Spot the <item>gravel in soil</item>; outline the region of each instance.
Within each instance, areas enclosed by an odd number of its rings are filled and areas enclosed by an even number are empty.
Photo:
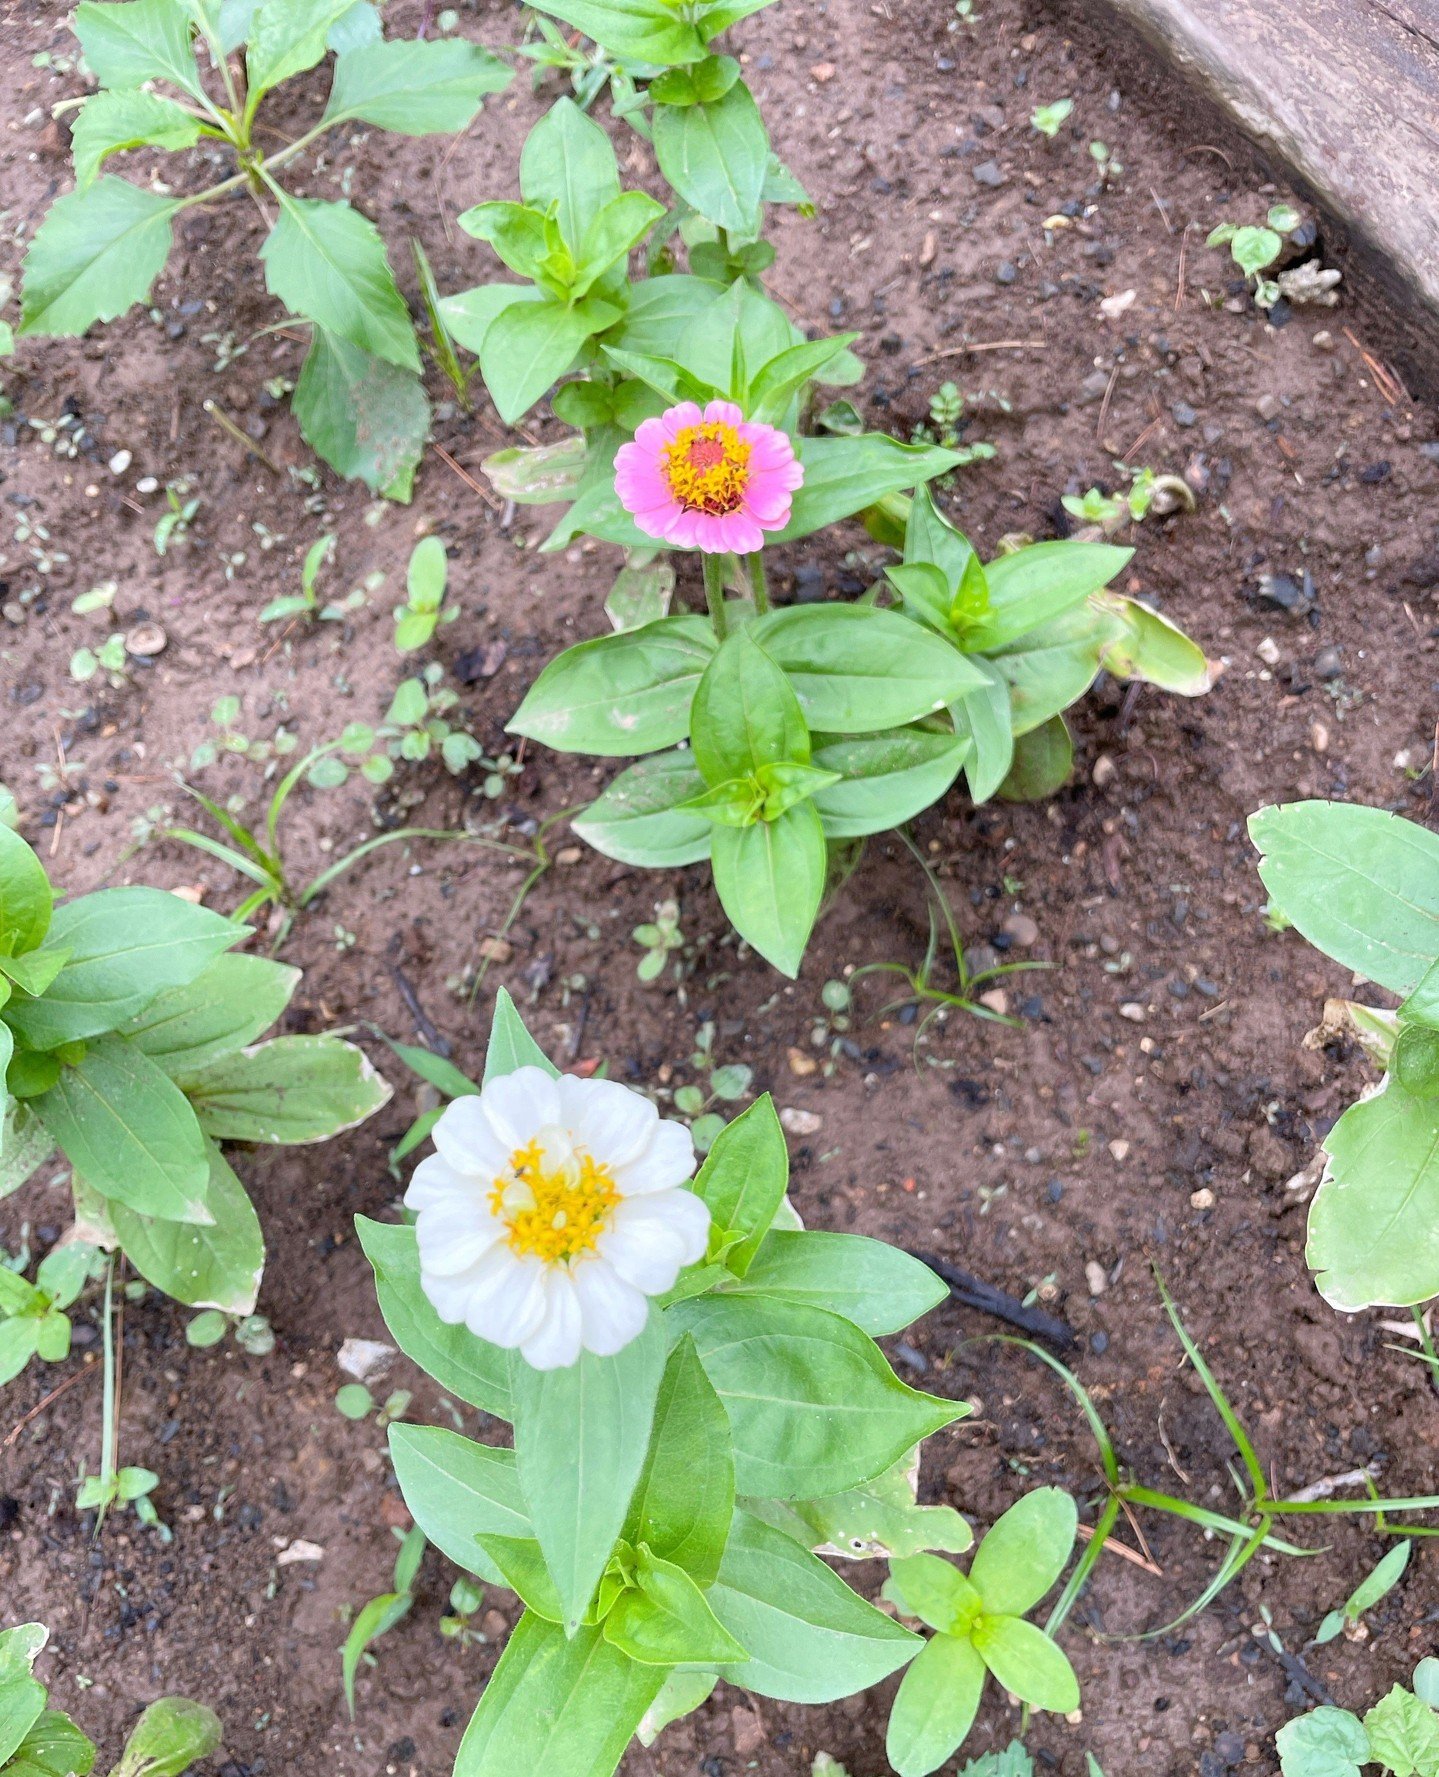
[[[1319,1301],[1303,1267],[1304,1171],[1322,1134],[1368,1076],[1358,1055],[1301,1046],[1342,977],[1295,938],[1269,932],[1243,819],[1261,803],[1315,794],[1379,802],[1427,819],[1439,555],[1433,422],[1386,376],[1381,335],[1351,304],[1261,320],[1202,241],[1218,220],[1256,220],[1274,196],[1242,144],[1199,131],[1186,93],[1062,13],[994,0],[966,27],[945,0],[784,2],[736,33],[779,150],[821,202],[818,219],[781,222],[773,290],[806,325],[861,330],[867,419],[907,436],[945,380],[967,395],[968,438],[998,445],[945,499],[990,553],[1004,533],[1063,534],[1062,494],[1116,483],[1115,460],[1185,475],[1198,510],[1139,527],[1128,581],[1228,663],[1212,695],[1191,703],[1102,683],[1078,709],[1076,779],[1046,806],[970,808],[957,793],[918,828],[972,945],[1051,966],[1005,985],[1017,1029],[956,1014],[918,1028],[871,976],[836,1055],[815,1043],[823,982],[876,959],[917,964],[927,933],[924,886],[900,845],[879,840],[822,923],[798,984],[735,950],[701,870],[649,877],[568,848],[529,896],[473,1008],[466,975],[503,923],[520,871],[476,846],[384,848],[299,922],[284,954],[307,970],[290,1028],[372,1022],[402,1040],[435,1026],[462,1066],[478,1065],[493,987],[509,984],[550,1053],[656,1089],[688,1082],[697,1026],[809,1126],[793,1143],[795,1197],[807,1221],[918,1245],[1067,1317],[1081,1340],[1074,1362],[1138,1475],[1207,1505],[1228,1500],[1230,1444],[1164,1323],[1150,1266],[1158,1265],[1282,1487],[1370,1466],[1391,1494],[1434,1489],[1436,1400],[1375,1315],[1341,1319]],[[303,342],[272,322],[254,258],[264,224],[240,201],[186,219],[154,306],[80,341],[24,343],[3,374],[15,410],[0,432],[0,764],[57,879],[72,891],[141,878],[238,900],[220,865],[167,844],[131,850],[232,693],[252,740],[287,726],[306,746],[382,714],[403,669],[390,641],[408,548],[425,527],[443,535],[463,616],[435,644],[487,754],[526,685],[555,649],[600,630],[613,550],[537,555],[547,514],[502,512],[431,452],[410,508],[384,507],[313,469],[272,381],[296,376]],[[5,1618],[49,1621],[53,1698],[114,1744],[137,1703],[169,1690],[205,1697],[226,1720],[223,1777],[441,1777],[512,1612],[508,1594],[488,1599],[466,1644],[438,1634],[451,1574],[430,1554],[414,1612],[381,1643],[350,1723],[338,1681],[346,1610],[387,1587],[402,1511],[376,1426],[334,1411],[341,1340],[383,1334],[351,1219],[395,1203],[385,1155],[415,1105],[407,1081],[375,1123],[323,1149],[241,1157],[271,1245],[262,1303],[279,1339],[269,1358],[185,1345],[184,1314],[153,1298],[125,1309],[123,1457],[157,1467],[170,1544],[116,1516],[99,1532],[70,1505],[76,1465],[97,1460],[99,1380],[94,1328],[70,1366],[83,1379],[12,1434],[60,1375],[45,1370],[6,1390],[0,1421],[0,1586]],[[1383,1550],[1362,1527],[1334,1526],[1310,1562],[1261,1558],[1200,1618],[1144,1642],[1200,1590],[1223,1549],[1171,1520],[1145,1521],[1148,1566],[1109,1556],[1066,1637],[1084,1688],[1083,1721],[1036,1720],[1030,1735],[1043,1769],[1080,1774],[1091,1750],[1112,1777],[1274,1770],[1273,1731],[1302,1701],[1250,1632],[1263,1606],[1295,1649]],[[922,1485],[985,1525],[1029,1485],[1058,1482],[1094,1507],[1099,1471],[1082,1421],[1053,1378],[970,1311],[942,1307],[895,1349],[904,1375],[976,1402],[975,1416],[933,1441]],[[358,137],[306,176],[313,196],[347,188],[382,225],[397,266],[418,231],[447,289],[491,276],[484,251],[452,226],[461,206],[512,191],[518,145],[541,103],[521,80],[455,147]],[[318,868],[385,820],[502,826],[509,842],[592,793],[608,772],[530,751],[496,798],[431,766],[295,798],[289,836],[299,870]],[[798,1777],[822,1747],[863,1777],[882,1771],[886,1688],[825,1711],[751,1701],[727,1688],[625,1771]],[[59,9],[1,6],[7,272],[69,171],[52,104],[78,90]],[[1372,1614],[1364,1644],[1331,1643],[1309,1665],[1338,1700],[1362,1708],[1439,1641],[1425,1547],[1406,1584]],[[340,537],[330,592],[371,589],[346,623],[257,625],[323,529]],[[778,553],[780,597],[854,593],[876,557],[860,531]],[[677,896],[693,963],[683,985],[641,986],[631,928]],[[70,680],[72,652],[140,624],[160,624],[169,644],[116,686]],[[0,1238],[55,1239],[69,1200],[48,1173],[0,1207]],[[442,408],[436,438],[470,476],[505,435],[483,402],[473,417]],[[197,781],[257,807],[264,766],[226,752]],[[169,482],[201,502],[187,538],[159,558],[151,540]],[[967,1752],[1005,1744],[1019,1718],[991,1691]],[[463,8],[461,28],[503,45],[518,15],[501,5]],[[287,472],[274,476],[205,416],[210,397]],[[1076,110],[1053,143],[1029,129],[1030,108],[1070,95]],[[77,617],[73,598],[111,579],[113,611]],[[447,1424],[454,1409],[421,1388],[411,1413]],[[1101,138],[1123,170],[1101,185],[1088,145]],[[397,0],[391,30],[417,29],[419,0]],[[324,1554],[281,1564],[296,1539]]]

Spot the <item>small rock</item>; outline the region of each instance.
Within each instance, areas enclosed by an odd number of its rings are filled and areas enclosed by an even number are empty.
[[[1266,393],[1258,398],[1255,403],[1255,409],[1259,418],[1266,423],[1271,422],[1279,417],[1282,410],[1282,404],[1279,398],[1272,393]]]
[[[143,659],[154,658],[164,651],[168,644],[167,633],[156,623],[145,623],[136,626],[126,633],[124,640],[125,651],[130,656]]]
[[[1028,948],[1038,941],[1039,929],[1036,922],[1030,917],[1022,913],[1011,913],[1003,923],[1002,930],[1014,946]]]
[[[1198,1210],[1206,1210],[1212,1208],[1215,1202],[1215,1195],[1211,1189],[1204,1187],[1192,1192],[1189,1200],[1192,1207]]]
[[[1311,724],[1310,735],[1310,743],[1312,748],[1316,753],[1323,754],[1328,751],[1330,740],[1329,731],[1323,723],[1316,721]]]
[[[583,854],[582,849],[577,846],[568,846],[557,851],[555,855],[555,862],[562,866],[571,866],[578,864]]]
[[[999,187],[1006,182],[1006,176],[995,160],[991,159],[980,164],[972,169],[972,176],[976,183],[989,188]]]
[[[1108,1281],[1105,1269],[1097,1260],[1089,1260],[1085,1266],[1086,1285],[1091,1296],[1096,1298],[1105,1293]]]
[[[1311,342],[1315,350],[1327,354],[1333,353],[1337,348],[1337,342],[1328,330],[1320,330],[1314,334]]]
[[[135,485],[135,490],[138,494],[147,495],[158,491],[159,483],[157,478],[151,475],[147,475],[140,478]]]
[[[1343,675],[1342,648],[1337,645],[1327,645],[1319,650],[1315,656],[1314,671],[1316,677],[1324,681],[1331,681]]]
[[[481,1632],[487,1641],[498,1641],[508,1633],[509,1623],[505,1616],[496,1609],[486,1610],[481,1619],[480,1624]]]
[[[1119,1015],[1126,1020],[1135,1023],[1143,1023],[1147,1015],[1144,1006],[1138,1002],[1131,1001],[1121,1004],[1119,1008]]]
[[[997,283],[1007,286],[1015,283],[1018,275],[1016,266],[1011,261],[1003,261],[998,267],[995,275]]]
[[[1171,408],[1171,414],[1176,425],[1184,429],[1193,427],[1198,422],[1198,415],[1195,409],[1188,403],[1181,401],[1174,403]]]
[[[1304,615],[1314,608],[1316,601],[1312,576],[1306,568],[1301,580],[1296,580],[1292,575],[1282,572],[1260,574],[1257,595],[1260,603],[1270,608],[1281,610],[1292,615]]]
[[[837,71],[835,63],[823,62],[812,66],[811,71],[811,77],[821,85],[826,84],[833,80]]]
[[[1268,666],[1272,668],[1277,665],[1280,659],[1280,650],[1276,642],[1270,637],[1264,637],[1256,647],[1255,651],[1257,656]]]
[[[480,957],[487,961],[502,965],[512,960],[514,953],[514,947],[508,940],[501,937],[486,937],[480,941],[477,947]]]
[[[792,1046],[787,1049],[787,1058],[790,1071],[798,1077],[806,1077],[814,1075],[818,1070],[819,1063],[813,1056],[798,1048]]]
[[[362,1383],[383,1373],[395,1355],[395,1348],[381,1341],[346,1337],[340,1348],[337,1357],[338,1368]]]
[[[1117,1138],[1107,1143],[1108,1151],[1116,1162],[1121,1163],[1126,1159],[1131,1149],[1131,1144],[1127,1139]]]
[[[1003,989],[997,988],[981,993],[978,997],[978,1003],[1002,1017],[1009,1014],[1009,1000],[1008,995]]]
[[[1117,778],[1117,768],[1112,757],[1106,753],[1098,756],[1091,771],[1091,780],[1097,788],[1105,788]]]
[[[128,449],[120,449],[110,459],[108,465],[110,473],[115,476],[123,475],[130,466],[133,460],[133,453]]]
[[[796,1136],[809,1136],[817,1133],[821,1127],[821,1118],[817,1113],[794,1107],[784,1107],[778,1115],[782,1127],[789,1133]]]
[[[281,1546],[276,1563],[280,1567],[298,1563],[320,1562],[324,1557],[324,1547],[303,1539],[298,1539]]]
[[[765,1743],[765,1734],[763,1722],[754,1708],[737,1704],[731,1711],[731,1734],[734,1753],[739,1759],[749,1758],[761,1750]]]
[[[1118,320],[1136,300],[1137,292],[1132,288],[1104,299],[1099,304],[1099,312],[1107,319]]]

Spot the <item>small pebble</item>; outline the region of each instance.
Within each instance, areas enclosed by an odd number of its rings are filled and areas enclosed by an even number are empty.
[[[790,1134],[803,1137],[817,1133],[821,1126],[821,1118],[817,1113],[794,1107],[784,1107],[779,1114],[779,1119],[783,1128]]]
[[[120,449],[110,459],[108,465],[110,473],[118,477],[123,474],[130,466],[133,460],[133,453],[128,449]]]
[[[1091,1296],[1096,1298],[1105,1293],[1108,1280],[1104,1266],[1096,1260],[1089,1260],[1085,1266],[1086,1285]]]
[[[1270,637],[1266,637],[1256,646],[1255,653],[1265,664],[1271,668],[1278,664],[1280,657],[1280,650],[1276,642]]]

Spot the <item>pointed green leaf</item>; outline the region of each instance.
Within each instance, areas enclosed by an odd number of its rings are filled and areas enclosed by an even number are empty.
[[[747,630],[740,630],[720,645],[696,687],[690,718],[692,752],[701,774],[711,786],[755,775],[762,765],[786,761],[807,762],[810,752],[809,737],[801,707],[783,672]]]
[[[975,655],[969,661],[984,677],[984,684],[949,704],[949,712],[957,736],[969,738],[974,750],[964,767],[971,798],[979,804],[994,796],[1009,774],[1014,754],[1014,739],[1009,682],[990,661]]]
[[[916,1497],[920,1453],[916,1448],[879,1476],[839,1495],[789,1502],[748,1500],[746,1507],[817,1554],[852,1559],[896,1559],[935,1549],[961,1553],[971,1548],[974,1538],[967,1522],[952,1507],[918,1505]]]
[[[209,1756],[220,1746],[223,1736],[221,1721],[209,1707],[182,1697],[164,1697],[148,1706],[131,1732],[120,1761],[111,1777],[181,1777],[194,1763]]]
[[[727,1665],[746,1658],[746,1650],[718,1621],[699,1586],[681,1567],[660,1559],[641,1548],[636,1559],[637,1587],[625,1590],[603,1622],[605,1638],[638,1662],[665,1667],[684,1665]]]
[[[711,861],[716,891],[727,915],[741,937],[785,975],[796,977],[821,903],[827,866],[827,855],[821,819],[812,801],[797,804],[773,821],[760,821],[747,827],[716,826],[711,836]]]
[[[0,822],[0,954],[13,958],[34,950],[45,938],[52,919],[53,896],[44,867],[32,847],[11,827]]]
[[[971,1632],[974,1648],[1002,1686],[1034,1708],[1067,1714],[1080,1706],[1079,1685],[1065,1653],[1036,1625],[1014,1616],[983,1615]]]
[[[11,1757],[40,1717],[46,1701],[45,1687],[31,1675],[34,1662],[48,1639],[48,1631],[39,1623],[28,1623],[0,1632],[0,1767]]]
[[[365,1120],[389,1100],[392,1090],[359,1047],[332,1036],[285,1036],[226,1055],[186,1073],[185,1090],[206,1132],[215,1140],[292,1145],[323,1141]]]
[[[677,749],[644,757],[621,773],[571,825],[576,834],[604,856],[650,868],[675,868],[709,856],[712,823],[701,813],[680,806],[703,792],[705,786],[689,749]]]
[[[5,1768],[5,1777],[88,1777],[96,1759],[96,1748],[65,1714],[47,1709],[36,1720]]]
[[[784,1198],[790,1172],[785,1136],[768,1092],[725,1126],[715,1141],[694,1182],[694,1190],[709,1207],[714,1228],[739,1239],[724,1254],[724,1263],[736,1277],[742,1278],[750,1268]]]
[[[174,1078],[183,1081],[196,1070],[253,1042],[281,1016],[302,977],[299,969],[264,958],[234,953],[220,956],[193,981],[163,993],[119,1029]]]
[[[878,433],[849,437],[801,437],[797,442],[797,452],[805,473],[804,485],[795,493],[788,525],[768,538],[769,543],[796,541],[875,504],[887,494],[915,487],[960,465],[959,454],[936,446],[907,445]]]
[[[86,189],[72,191],[52,205],[29,247],[24,262],[20,335],[76,335],[85,333],[94,322],[112,320],[146,298],[164,266],[172,244],[172,221],[180,202],[113,176],[105,176]]]
[[[361,480],[374,491],[394,499],[407,500],[429,431],[430,408],[420,377],[317,326],[292,399],[292,409],[308,444],[344,478]]]
[[[757,233],[770,151],[769,137],[758,107],[747,86],[740,81],[714,102],[681,106],[655,104],[652,121],[654,150],[663,176],[686,203],[718,227],[747,238]]]
[[[327,36],[332,25],[349,10],[353,0],[265,0],[256,11],[247,32],[246,71],[251,106],[265,92],[285,80],[316,65],[326,54]]]
[[[1001,799],[1014,802],[1029,802],[1043,800],[1054,794],[1068,782],[1073,770],[1073,743],[1067,724],[1062,715],[1054,715],[1036,727],[1014,737],[1011,767],[996,792]]]
[[[567,96],[557,100],[531,130],[520,154],[520,184],[525,203],[541,207],[557,202],[560,233],[573,252],[577,249],[590,218],[621,193],[616,155],[603,128]]]
[[[377,1299],[384,1321],[400,1349],[446,1391],[474,1406],[507,1421],[511,1416],[507,1353],[470,1333],[465,1325],[442,1323],[421,1287],[417,1240],[413,1226],[392,1226],[356,1216],[356,1231],[375,1275]]]
[[[741,1281],[725,1285],[727,1292],[757,1294],[805,1304],[839,1314],[873,1337],[899,1333],[947,1298],[948,1289],[923,1262],[886,1243],[861,1236],[823,1231],[765,1233]],[[734,1226],[712,1205],[717,1226]],[[694,1187],[703,1196],[703,1169]],[[733,1250],[725,1255],[726,1263],[735,1270]],[[715,1158],[713,1149],[705,1167]]]
[[[1132,560],[1133,550],[1105,544],[1059,540],[1030,545],[990,563],[986,569],[991,611],[966,634],[966,645],[985,652],[999,648],[1083,603],[1116,576]]]
[[[103,88],[134,89],[151,80],[166,80],[195,98],[202,97],[203,89],[184,13],[172,0],[122,0],[118,3],[99,3],[95,0],[85,0],[75,9],[74,26],[88,67]]]
[[[463,39],[377,41],[339,55],[323,122],[359,121],[400,134],[456,133],[466,128],[479,112],[484,95],[503,91],[513,78],[513,69],[485,49]]]
[[[703,1587],[711,1583],[717,1573],[734,1510],[734,1465],[728,1419],[688,1335],[682,1336],[670,1354],[658,1392],[647,1458],[629,1508],[622,1536],[634,1547],[644,1542],[656,1556],[679,1566]]]
[[[664,65],[702,61],[708,52],[699,32],[667,0],[541,0],[538,9],[577,29],[614,54],[628,60]]]
[[[818,791],[814,798],[827,838],[856,838],[900,826],[943,798],[974,750],[967,738],[914,728],[900,728],[847,738],[815,736],[814,766],[839,773],[840,781]]]
[[[242,1316],[254,1313],[266,1252],[258,1217],[242,1184],[213,1143],[207,1143],[209,1170],[204,1203],[214,1222],[207,1226],[171,1221],[141,1214],[112,1196],[108,1204],[109,1217],[126,1256],[146,1280],[172,1298],[187,1305]]]
[[[514,424],[568,372],[584,342],[618,316],[611,305],[591,301],[569,306],[554,299],[537,302],[513,302],[502,310],[485,333],[481,370],[501,418],[508,424]]]
[[[553,1078],[558,1078],[560,1070],[551,1062],[527,1030],[508,990],[501,988],[497,995],[486,1054],[483,1078],[484,1083],[525,1066],[536,1066]]]
[[[569,1368],[537,1372],[516,1353],[511,1354],[509,1380],[514,1413],[516,1461],[529,1515],[565,1610],[567,1631],[573,1632],[580,1622],[623,1525],[644,1460],[665,1360],[666,1339],[659,1315],[652,1313],[643,1332],[615,1356],[600,1358],[587,1351]]]
[[[101,91],[86,101],[75,120],[72,135],[77,187],[83,190],[92,184],[104,159],[111,153],[146,145],[181,151],[199,140],[200,120],[176,103],[144,90]]]
[[[490,1558],[485,1555],[477,1539],[486,1534],[522,1538],[532,1535],[512,1451],[486,1446],[439,1427],[394,1424],[389,1429],[389,1448],[401,1490],[412,1516],[431,1542],[463,1569],[495,1583],[506,1583]]]
[[[381,238],[373,223],[345,202],[319,202],[279,192],[279,218],[260,249],[269,291],[292,311],[356,347],[404,369],[419,371],[421,366],[413,329],[404,301],[394,283]]]
[[[104,1036],[90,1045],[78,1065],[62,1067],[57,1084],[33,1101],[36,1112],[73,1167],[97,1191],[145,1214],[181,1222],[208,1223],[214,1220],[204,1201],[211,1168],[203,1135],[189,1102],[157,1064],[122,1036]]]

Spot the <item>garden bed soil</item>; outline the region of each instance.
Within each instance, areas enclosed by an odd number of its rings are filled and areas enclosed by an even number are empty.
[[[646,876],[569,845],[528,897],[472,1008],[463,980],[503,923],[522,871],[475,845],[383,848],[301,919],[283,954],[306,969],[290,1028],[376,1025],[402,1041],[439,1034],[471,1072],[501,983],[555,1058],[659,1089],[688,1082],[699,1024],[809,1129],[792,1139],[795,1200],[807,1221],[919,1246],[1066,1317],[1079,1341],[1071,1359],[1140,1477],[1208,1505],[1229,1503],[1231,1444],[1165,1323],[1151,1266],[1159,1268],[1282,1489],[1369,1467],[1392,1495],[1434,1490],[1439,1402],[1378,1313],[1345,1320],[1321,1303],[1303,1267],[1305,1172],[1319,1138],[1370,1076],[1358,1053],[1303,1046],[1344,974],[1267,924],[1244,817],[1263,802],[1330,794],[1431,815],[1438,472],[1433,423],[1386,370],[1383,323],[1352,300],[1266,326],[1202,242],[1218,220],[1258,220],[1273,197],[1241,142],[1195,133],[1185,92],[1071,18],[1009,0],[980,0],[967,27],[947,0],[784,0],[736,33],[779,150],[820,201],[817,220],[782,219],[772,288],[803,323],[863,332],[865,416],[905,436],[946,379],[969,396],[970,438],[999,446],[944,496],[977,543],[1062,530],[1061,494],[1115,483],[1114,459],[1189,475],[1198,510],[1138,527],[1128,580],[1227,663],[1214,692],[1194,702],[1102,683],[1077,709],[1075,781],[1045,806],[971,808],[957,792],[917,827],[970,943],[1050,966],[1005,984],[1018,1029],[956,1013],[925,1029],[886,1007],[896,977],[865,977],[838,1056],[814,1044],[824,982],[875,960],[918,964],[926,942],[925,886],[898,842],[877,840],[822,922],[797,984],[733,945],[702,869]],[[505,435],[487,406],[438,420],[411,507],[378,506],[358,488],[270,473],[205,415],[211,397],[283,468],[314,466],[266,382],[296,375],[303,342],[275,333],[254,257],[262,222],[243,201],[186,219],[154,306],[80,341],[25,342],[4,373],[0,767],[55,878],[72,892],[141,878],[238,902],[222,866],[171,844],[134,849],[133,824],[185,804],[173,781],[230,693],[252,738],[288,723],[307,746],[382,715],[401,672],[390,617],[416,533],[439,529],[463,615],[435,644],[486,752],[546,658],[601,628],[613,549],[536,554],[549,514],[502,511],[469,484]],[[224,1777],[444,1777],[514,1602],[487,1598],[468,1643],[439,1635],[452,1571],[428,1554],[414,1611],[381,1642],[348,1719],[337,1657],[348,1610],[387,1587],[403,1512],[374,1419],[352,1424],[333,1408],[342,1339],[384,1335],[351,1217],[393,1213],[387,1150],[415,1110],[414,1086],[374,1043],[397,1097],[371,1124],[324,1148],[240,1157],[271,1247],[261,1303],[278,1336],[270,1357],[186,1346],[186,1313],[152,1296],[124,1309],[122,1459],[155,1467],[169,1544],[117,1514],[100,1529],[71,1505],[76,1467],[98,1460],[97,1330],[64,1368],[27,1373],[0,1407],[0,1591],[4,1619],[49,1622],[52,1698],[113,1747],[140,1701],[177,1690],[208,1700],[225,1719]],[[1063,1639],[1083,1682],[1083,1720],[1036,1719],[1029,1737],[1042,1769],[1081,1774],[1091,1750],[1111,1777],[1273,1772],[1272,1734],[1302,1701],[1251,1631],[1263,1611],[1295,1650],[1384,1550],[1364,1528],[1332,1525],[1315,1560],[1257,1559],[1203,1616],[1147,1641],[1200,1591],[1224,1549],[1173,1519],[1148,1519],[1107,1557]],[[1031,1485],[1070,1487],[1093,1523],[1099,1471],[1083,1420],[1054,1377],[975,1312],[943,1306],[893,1349],[903,1375],[975,1406],[927,1451],[922,1490],[985,1525]],[[491,277],[487,252],[453,227],[460,207],[512,191],[519,141],[541,106],[523,77],[458,143],[358,141],[309,176],[315,196],[346,188],[379,222],[406,271],[405,234],[422,235],[446,289]],[[630,1777],[805,1777],[817,1749],[878,1777],[890,1686],[829,1709],[793,1709],[721,1688],[708,1705],[623,1766]],[[50,104],[77,91],[62,8],[1,7],[7,271],[70,171]],[[514,843],[609,775],[531,747],[497,800],[433,767],[404,767],[392,785],[424,792],[409,818],[444,827],[502,822]],[[1369,1636],[1309,1655],[1316,1682],[1361,1709],[1439,1644],[1432,1552],[1421,1544],[1407,1582],[1369,1617]],[[385,582],[348,624],[257,624],[322,530],[339,534],[335,597],[381,570]],[[372,832],[373,790],[356,779],[295,797],[288,840],[301,874]],[[856,528],[776,552],[780,597],[856,591],[878,555]],[[168,648],[120,689],[71,682],[72,652],[145,620],[164,626]],[[684,984],[640,985],[631,928],[676,895],[693,962]],[[60,1234],[69,1199],[49,1171],[0,1207],[7,1246]],[[184,477],[200,503],[188,541],[155,555],[162,496],[135,489]],[[258,808],[260,770],[230,754],[197,781]],[[1005,1744],[1020,1718],[991,1690],[966,1752]],[[411,1416],[446,1424],[451,1410],[398,1358],[384,1384],[416,1388]],[[518,15],[502,6],[462,9],[462,29],[503,46]],[[1075,117],[1050,144],[1028,128],[1030,107],[1071,94]],[[114,578],[114,619],[73,614],[75,596]],[[1124,169],[1101,192],[1087,144],[1099,138]],[[419,0],[396,0],[391,30],[417,29]]]

